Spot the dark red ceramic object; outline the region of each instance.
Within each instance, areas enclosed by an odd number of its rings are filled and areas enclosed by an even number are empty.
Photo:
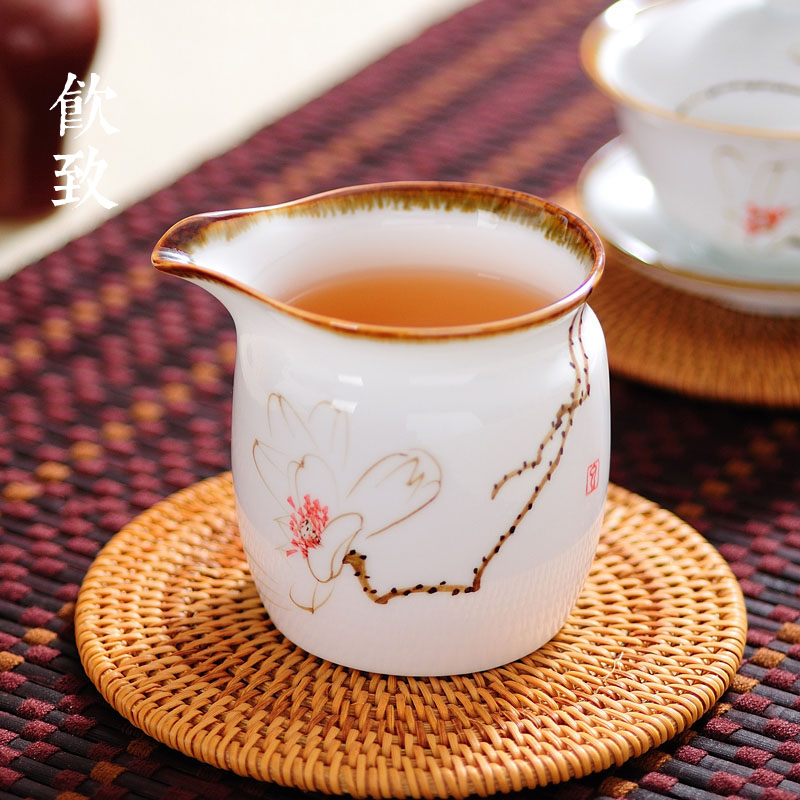
[[[9,217],[33,216],[53,211],[54,187],[58,180],[53,173],[60,165],[53,156],[67,152],[68,139],[61,139],[59,108],[50,109],[63,90],[70,71],[82,79],[87,73],[97,44],[100,22],[98,0],[1,0],[0,5],[0,216]]]

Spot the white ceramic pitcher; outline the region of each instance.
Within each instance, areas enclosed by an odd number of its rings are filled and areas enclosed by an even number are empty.
[[[442,183],[389,183],[343,189],[273,207],[197,215],[176,224],[159,242],[152,257],[156,267],[201,285],[227,305],[237,327],[232,447],[233,477],[242,542],[258,591],[277,629],[307,651],[340,664],[369,671],[411,675],[456,674],[494,667],[528,654],[550,639],[563,625],[586,578],[598,539],[607,485],[609,450],[608,370],[602,328],[585,302],[603,270],[601,243],[587,226],[566,210],[529,195],[491,187]],[[302,287],[344,271],[377,266],[481,270],[527,283],[549,294],[554,302],[520,317],[458,327],[398,328],[341,320],[299,310],[281,301]]]

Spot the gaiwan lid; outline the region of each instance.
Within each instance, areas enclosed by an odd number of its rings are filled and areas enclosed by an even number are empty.
[[[619,0],[590,26],[581,45],[584,64],[594,79],[619,101],[658,113],[730,127],[753,129],[755,134],[800,136],[800,0],[664,0],[646,3],[641,0]]]

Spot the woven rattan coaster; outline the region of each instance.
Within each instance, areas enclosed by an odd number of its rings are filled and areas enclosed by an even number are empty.
[[[589,302],[601,321],[606,337],[611,371],[621,376],[703,399],[786,408],[800,407],[800,319],[760,316],[728,309],[716,303],[657,283],[635,271],[632,258],[606,242],[607,269]],[[575,192],[570,191],[558,197],[556,201],[580,214],[580,205]]]
[[[79,595],[75,631],[82,661],[90,677],[111,705],[150,736],[199,760],[245,775],[309,791],[380,797],[462,797],[510,791],[567,780],[620,763],[675,735],[711,708],[733,677],[743,652],[746,622],[741,590],[722,557],[698,533],[665,510],[619,488],[611,487],[600,548],[584,591],[563,630],[541,650],[504,667],[468,676],[414,679],[363,673],[322,661],[297,648],[273,628],[256,593],[237,536],[231,479],[228,474],[194,485],[154,506],[113,537],[89,570]]]

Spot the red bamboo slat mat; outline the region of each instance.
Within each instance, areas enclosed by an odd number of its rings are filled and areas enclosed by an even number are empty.
[[[550,196],[573,185],[586,158],[617,133],[610,109],[581,73],[576,55],[580,32],[605,3],[592,0],[482,0],[254,137],[0,284],[0,799],[117,800],[270,797],[300,798],[300,793],[211,768],[155,742],[115,713],[88,681],[78,658],[72,625],[77,590],[99,548],[136,515],[175,491],[227,469],[234,330],[225,310],[201,289],[159,275],[148,263],[153,244],[172,222],[193,212],[288,199],[345,184],[392,179],[482,180]],[[750,616],[745,659],[729,689],[712,710],[681,735],[616,769],[536,790],[536,796],[575,800],[601,796],[711,800],[732,795],[757,800],[785,800],[800,793],[800,421],[796,411],[749,408],[703,402],[616,379],[612,383],[612,480],[683,517],[720,550],[741,583]]]

